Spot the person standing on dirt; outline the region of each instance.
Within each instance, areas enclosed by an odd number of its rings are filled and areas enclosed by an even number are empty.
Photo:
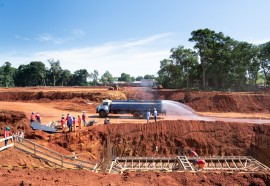
[[[153,112],[155,122],[156,122],[158,113],[155,107],[154,109],[154,114]]]
[[[65,119],[63,114],[60,121],[61,121],[62,130],[64,131],[65,129],[65,124],[66,120]]]
[[[30,117],[30,121],[31,123],[35,121],[35,117],[34,112],[32,112]]]
[[[37,112],[36,116],[35,116],[37,121],[40,123],[41,123],[41,117],[39,113]]]
[[[69,115],[67,123],[69,130],[70,133],[72,130],[72,125],[73,121],[71,115]]]
[[[87,112],[83,111],[82,118],[82,120],[84,124],[84,126],[87,126],[86,117],[86,113]]]
[[[146,115],[147,123],[149,123],[150,117],[150,110],[151,109],[147,110]]]
[[[10,131],[10,127],[6,127],[5,131],[4,131],[5,145],[6,147],[8,143],[8,139],[5,138],[7,138],[11,135]]]
[[[66,121],[67,127],[68,125],[69,114],[67,114],[66,119],[65,119]]]
[[[81,119],[80,115],[78,115],[77,122],[79,126],[79,129],[82,129],[81,123]]]
[[[206,163],[205,160],[201,159],[197,159],[199,160],[194,160],[194,162],[193,162],[195,169],[198,165],[198,167],[197,171],[205,170],[204,169]]]
[[[196,158],[199,158],[198,154],[196,152],[192,150],[188,150],[189,155]]]
[[[74,128],[74,131],[76,131],[76,119],[77,118],[73,117],[73,124],[72,124]]]

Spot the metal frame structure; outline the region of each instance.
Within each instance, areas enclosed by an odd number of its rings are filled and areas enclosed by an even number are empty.
[[[194,158],[183,156],[178,156],[176,157],[118,157],[113,160],[109,169],[109,173],[122,173],[126,171],[164,171],[168,172],[177,171],[196,171],[196,169],[193,165]],[[270,171],[270,168],[261,163],[253,158],[249,156],[225,156],[221,157],[217,156],[218,157],[201,157],[205,160],[206,164],[204,171],[237,171],[252,172],[264,170]]]

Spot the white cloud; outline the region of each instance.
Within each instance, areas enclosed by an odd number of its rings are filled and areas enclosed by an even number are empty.
[[[74,29],[73,28],[72,33],[75,37],[81,38],[82,37],[86,34],[83,30],[79,29]]]
[[[27,40],[25,41],[31,40],[27,37],[23,37],[17,34],[15,34],[15,38],[18,39]]]
[[[170,48],[175,45],[170,42],[172,41],[167,39],[173,34],[167,33],[163,34],[160,34],[141,39],[125,41],[104,43],[104,44],[98,46],[52,51],[47,51],[37,52],[28,57],[26,62],[26,57],[19,59],[19,57],[13,58],[15,62],[24,60],[23,64],[27,64],[31,61],[41,61],[45,63],[48,68],[49,66],[48,59],[52,59],[59,60],[62,68],[67,69],[73,72],[80,69],[86,69],[89,73],[95,70],[99,71],[100,76],[108,70],[113,76],[120,76],[124,72],[136,77],[140,75],[152,74],[155,75],[159,69],[161,60],[169,57],[170,53]],[[11,60],[12,66],[13,64]]]

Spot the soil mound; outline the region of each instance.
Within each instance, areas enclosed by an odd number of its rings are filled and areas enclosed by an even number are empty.
[[[104,99],[113,99],[111,100],[118,99],[127,99],[125,94],[123,92],[119,91],[106,91],[102,92],[102,93],[96,90],[91,90],[93,91],[85,92],[75,92],[69,91],[71,92],[51,91],[38,91],[28,92],[30,91],[24,92],[14,92],[10,91],[4,92],[0,92],[0,101],[15,101],[22,100],[26,101],[33,100],[43,101],[52,100],[68,100],[78,98],[86,100],[95,101],[101,101]]]
[[[30,129],[29,125],[29,121],[26,116],[23,112],[15,111],[4,110],[0,110],[0,126],[1,134],[5,133],[4,132],[5,127],[8,126],[10,127],[12,132],[15,132],[19,130],[24,130],[29,131]]]

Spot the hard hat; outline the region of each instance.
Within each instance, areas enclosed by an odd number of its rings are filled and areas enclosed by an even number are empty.
[[[10,130],[10,127],[6,127],[6,130]]]
[[[189,150],[188,149],[188,153],[191,153],[193,151]]]
[[[83,113],[86,113],[86,111],[83,111]]]
[[[193,163],[193,164],[197,164],[198,160],[196,158]]]
[[[31,113],[34,114],[34,112]]]

